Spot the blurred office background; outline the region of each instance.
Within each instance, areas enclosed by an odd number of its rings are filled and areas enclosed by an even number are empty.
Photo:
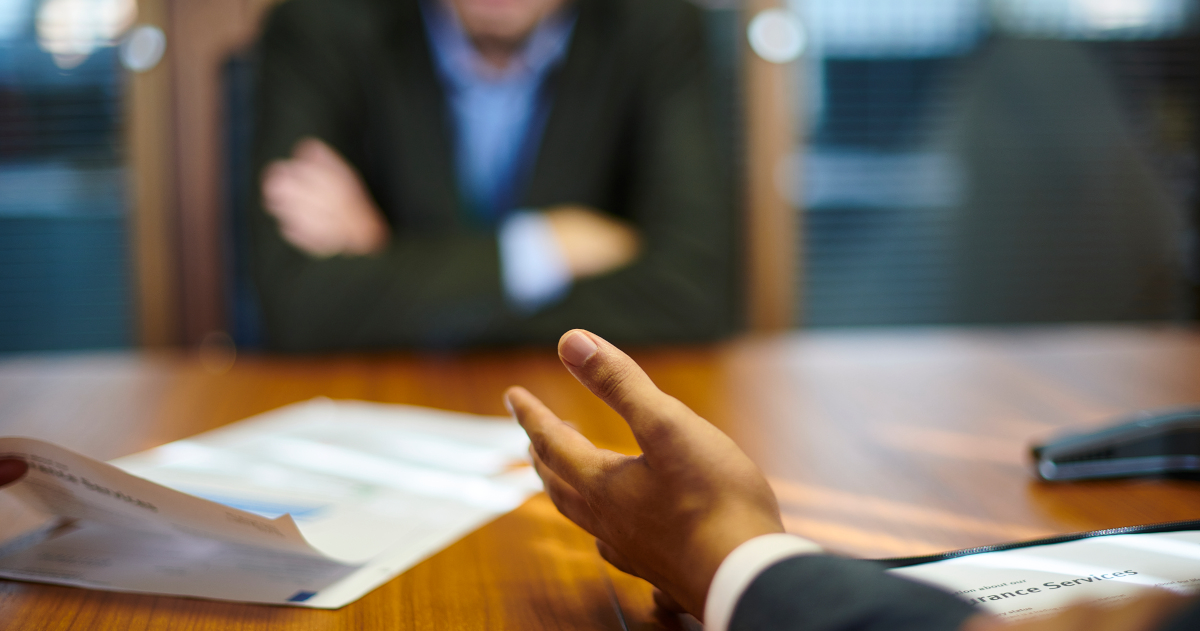
[[[8,351],[61,348],[125,346],[134,340],[128,233],[128,210],[122,136],[123,73],[117,59],[116,39],[132,25],[136,7],[132,0],[89,2],[77,0],[0,0],[0,349]]]
[[[809,50],[801,64],[806,134],[796,148],[794,205],[804,209],[802,322],[809,325],[1045,322],[1186,319],[1195,316],[1197,90],[1200,86],[1200,52],[1195,34],[1195,3],[1185,0],[791,0],[810,33]]]
[[[787,284],[784,324],[811,326],[1194,320],[1197,314],[1200,108],[1200,12],[1193,0],[789,0],[785,2],[706,0],[732,121],[783,111],[778,155],[762,152],[753,124],[733,130],[748,190],[769,181],[786,207],[787,270],[751,269],[771,276],[764,285],[748,279],[748,295],[781,279]],[[226,330],[239,338],[246,290],[238,285],[239,253],[231,200],[236,198],[239,71],[227,63],[252,40],[265,0],[0,0],[0,352],[196,343]],[[779,3],[803,26],[803,53],[762,80],[742,35],[753,9]],[[750,219],[762,215],[762,195],[750,193],[744,210]],[[750,248],[763,247],[748,229]]]

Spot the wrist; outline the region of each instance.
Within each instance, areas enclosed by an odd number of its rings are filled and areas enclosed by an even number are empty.
[[[345,246],[345,252],[354,255],[367,255],[377,253],[385,248],[390,238],[390,230],[387,223],[374,208],[366,208],[363,213],[361,220],[353,231]]]
[[[693,579],[689,585],[689,600],[699,607],[693,612],[700,617],[715,575],[728,556],[745,543],[765,535],[781,534],[785,532],[783,527],[777,516],[765,515],[747,519],[747,515],[754,515],[751,511],[730,512],[739,518],[706,524],[697,530],[697,536],[687,549],[705,552],[696,557],[696,563],[687,571],[689,577]]]
[[[516,211],[503,221],[497,230],[501,277],[506,297],[511,305],[518,313],[531,314],[562,299],[570,290],[572,278],[563,253],[544,214],[530,211]]]
[[[730,553],[721,564],[713,578],[704,602],[703,621],[707,630],[714,631],[727,631],[734,612],[744,593],[765,570],[788,558],[822,552],[821,546],[799,536],[781,533],[760,536],[743,543]]]

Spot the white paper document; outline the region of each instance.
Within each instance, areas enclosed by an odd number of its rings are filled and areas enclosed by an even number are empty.
[[[46,442],[23,438],[0,438],[0,459],[17,458],[29,464],[26,475],[0,490],[0,577],[104,589],[324,608],[344,606],[492,519],[515,508],[542,486],[528,462],[528,438],[512,420],[401,406],[319,399],[286,407],[200,435],[105,464]]]
[[[1187,596],[1200,592],[1200,531],[1190,531],[1099,536],[1073,541],[976,554],[888,570],[896,574],[943,588],[997,616],[1013,621],[1048,615],[1068,606],[1085,602],[1115,604],[1139,595],[1152,588],[1167,589]]]

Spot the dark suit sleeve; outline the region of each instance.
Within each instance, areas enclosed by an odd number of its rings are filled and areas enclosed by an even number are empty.
[[[1194,631],[1200,628],[1200,597],[1194,601],[1192,605],[1176,616],[1168,623],[1162,627],[1162,631]]]
[[[375,256],[314,259],[284,241],[275,222],[262,208],[261,194],[255,186],[251,208],[252,264],[270,344],[277,349],[297,351],[382,346],[440,345],[479,340],[509,317],[502,288],[496,239],[492,231],[448,230],[411,234],[397,227],[387,250]],[[363,47],[371,28],[358,3],[348,3],[344,10],[331,11],[329,3],[292,0],[272,11],[260,43],[254,164],[256,177],[270,161],[289,156],[296,141],[306,136],[318,137],[358,165],[367,145],[363,86],[371,83],[380,55]]]
[[[654,43],[636,61],[642,78],[641,95],[634,116],[635,141],[629,170],[629,217],[638,227],[643,240],[643,254],[633,265],[611,274],[578,282],[565,301],[533,317],[525,328],[533,334],[565,331],[570,328],[587,328],[620,343],[712,339],[733,330],[736,323],[735,260],[736,227],[728,152],[722,146],[714,103],[714,87],[700,14],[694,7],[663,3],[654,4],[676,9],[659,22],[648,20],[643,27]]]
[[[773,565],[757,577],[743,594],[736,607],[729,627],[730,631],[953,631],[978,611],[957,598],[932,587],[887,574],[876,563],[821,555],[790,558]]]

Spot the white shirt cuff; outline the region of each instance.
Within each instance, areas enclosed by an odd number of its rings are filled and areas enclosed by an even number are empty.
[[[564,257],[560,250],[549,223],[541,213],[524,211],[512,214],[499,226],[498,237],[502,280],[506,296],[516,310],[526,313],[531,313],[564,297],[570,289],[572,279]]]
[[[778,562],[791,557],[822,552],[822,548],[809,540],[791,534],[767,534],[744,542],[724,559],[715,574],[709,589],[705,604],[704,619],[706,631],[727,631],[737,604],[744,592],[761,573]]]

